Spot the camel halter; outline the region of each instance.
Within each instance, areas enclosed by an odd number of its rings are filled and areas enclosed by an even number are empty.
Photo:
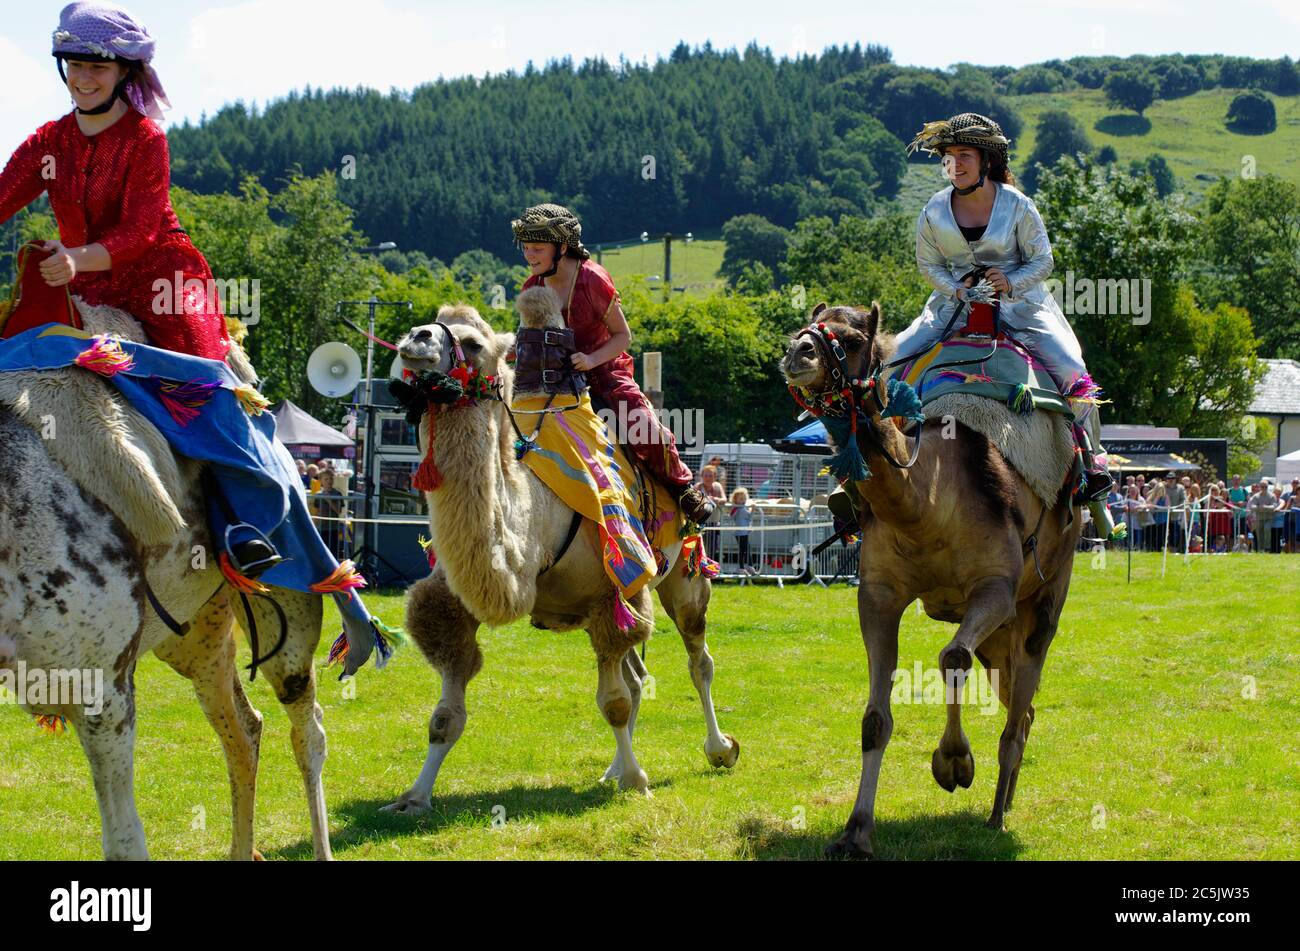
[[[816,393],[806,388],[790,384],[788,388],[796,403],[809,414],[820,419],[839,449],[828,462],[829,470],[841,481],[866,481],[872,474],[858,446],[857,437],[859,419],[864,420],[867,437],[880,454],[896,469],[912,468],[919,456],[923,430],[918,431],[910,457],[905,464],[895,460],[875,431],[866,408],[867,399],[874,399],[880,416],[923,422],[924,418],[916,392],[904,381],[892,378],[885,384],[886,400],[881,398],[881,380],[883,371],[894,364],[883,365],[877,360],[873,362],[871,371],[866,378],[850,377],[847,368],[847,356],[834,331],[823,322],[815,322],[797,332],[794,337],[810,336],[830,377],[830,386]]]

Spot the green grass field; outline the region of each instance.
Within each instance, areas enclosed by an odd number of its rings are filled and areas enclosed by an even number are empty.
[[[487,664],[468,692],[469,727],[440,776],[433,812],[421,818],[381,816],[376,810],[408,787],[422,761],[427,718],[437,697],[436,676],[412,648],[383,672],[365,670],[350,701],[330,673],[319,690],[331,745],[325,780],[336,855],[342,859],[509,858],[810,858],[838,833],[854,798],[859,771],[859,725],[866,697],[866,661],[857,628],[853,588],[718,587],[709,620],[721,726],[743,741],[739,765],[730,773],[712,771],[702,757],[703,726],[679,641],[664,619],[647,655],[656,695],[643,701],[635,744],[655,794],[649,800],[596,783],[612,755],[614,743],[595,706],[595,667],[585,635],[536,632],[523,623],[480,633]],[[1260,555],[1202,557],[1186,567],[1174,558],[1162,582],[1156,555],[1136,556],[1131,586],[1121,557],[1098,568],[1083,554],[1036,702],[1037,716],[1007,832],[984,829],[996,779],[996,745],[1004,717],[968,709],[963,720],[978,764],[973,788],[948,795],[930,777],[929,760],[945,719],[941,705],[894,704],[896,723],[877,798],[877,855],[888,859],[1280,859],[1300,856],[1300,691],[1295,580],[1300,558]],[[184,682],[151,656],[139,668],[138,803],[154,858],[221,859],[229,846],[229,799],[220,749]],[[28,717],[10,706],[0,712],[0,859],[98,859],[98,817],[87,767],[74,736],[43,736]],[[307,813],[283,713],[260,677],[250,695],[264,715],[257,844],[270,860],[310,858]],[[954,628],[908,611],[902,625],[900,668],[932,664]],[[386,621],[401,621],[401,597],[373,599]],[[492,828],[493,808],[504,806],[505,826]]]
[[[720,238],[720,228],[711,232],[703,232],[690,242],[674,241],[672,248],[672,281],[674,288],[685,288],[674,293],[697,297],[703,297],[722,289],[727,282],[718,275],[726,245]],[[601,262],[618,285],[631,278],[658,278],[648,283],[650,287],[662,293],[662,278],[664,267],[664,245],[662,240],[651,240],[641,244],[603,252]]]

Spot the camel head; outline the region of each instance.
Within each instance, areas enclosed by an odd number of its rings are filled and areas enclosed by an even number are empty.
[[[844,375],[849,378],[867,379],[876,363],[888,360],[893,352],[892,336],[879,331],[881,309],[876,301],[869,311],[859,307],[818,305],[811,313],[810,327],[824,326],[833,333],[844,352]],[[813,339],[813,334],[800,331],[792,337],[779,367],[788,384],[816,393],[832,388],[832,372],[828,364],[829,348]]]
[[[452,340],[458,345],[466,361],[483,375],[500,376],[505,366],[505,357],[513,344],[514,334],[498,333],[469,305],[445,305],[439,309],[435,323],[414,327],[398,343],[399,353],[406,367],[418,374],[436,371],[448,374],[454,369],[457,359]]]

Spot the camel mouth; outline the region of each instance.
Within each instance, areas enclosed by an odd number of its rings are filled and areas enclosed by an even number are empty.
[[[400,357],[407,368],[418,373],[437,369],[441,361],[440,347],[430,331],[423,329],[409,331],[398,343],[397,349]]]
[[[820,361],[815,357],[791,350],[783,359],[781,363],[781,371],[788,384],[806,387],[817,383],[823,374],[823,368]]]

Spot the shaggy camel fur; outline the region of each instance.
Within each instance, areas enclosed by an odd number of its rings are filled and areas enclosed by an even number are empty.
[[[413,786],[385,810],[397,812],[426,811],[440,767],[466,726],[465,686],[483,665],[475,634],[480,624],[501,625],[527,615],[537,628],[559,631],[585,628],[597,657],[598,672],[597,705],[614,733],[617,752],[603,778],[648,793],[648,779],[633,754],[632,741],[645,669],[635,649],[654,630],[650,585],[628,602],[637,621],[631,630],[620,631],[614,619],[614,590],[604,571],[596,528],[586,520],[569,548],[555,561],[570,528],[572,512],[515,456],[508,410],[514,376],[505,359],[514,335],[496,334],[470,306],[442,307],[436,321],[447,326],[477,371],[502,379],[504,401],[491,399],[466,407],[430,407],[420,426],[421,451],[426,451],[433,426],[434,458],[444,480],[439,488],[427,494],[436,569],[408,592],[407,629],[442,679],[442,694],[429,723],[427,759]],[[659,599],[681,634],[706,723],[705,756],[714,767],[733,767],[739,755],[739,742],[719,730],[711,697],[714,664],[706,646],[705,621],[711,586],[707,578],[683,576],[679,543],[669,554],[670,569],[656,580]],[[429,325],[412,329],[398,344],[405,365],[416,372],[452,370],[454,356],[443,329]],[[541,288],[546,297],[521,296],[521,308],[538,305],[545,326],[564,326],[552,292]]]
[[[946,791],[971,785],[975,761],[960,722],[961,688],[977,656],[1008,712],[999,744],[999,775],[989,826],[1000,829],[1013,797],[1024,749],[1034,717],[1033,699],[1067,593],[1080,520],[1071,516],[1070,492],[1063,488],[1050,508],[1037,498],[1025,480],[993,449],[985,436],[959,424],[943,439],[943,420],[926,420],[920,453],[913,468],[896,468],[881,452],[902,464],[910,457],[909,441],[890,420],[882,421],[875,399],[866,399],[870,422],[859,425],[858,440],[872,475],[850,486],[862,502],[859,622],[869,658],[870,690],[862,725],[862,776],[857,798],[843,835],[827,849],[830,855],[871,856],[875,797],[882,759],[894,726],[889,700],[897,663],[899,622],[904,609],[919,597],[929,617],[959,623],[955,636],[939,653],[939,667],[952,690],[946,691],[947,726],[931,761],[933,776]],[[892,337],[879,331],[879,304],[869,312],[847,307],[826,308],[823,303],[812,316],[832,329],[846,350],[848,377],[867,379],[873,366],[892,358]],[[780,365],[787,382],[815,393],[828,389],[829,374],[817,347],[806,333],[794,337]],[[1036,533],[1041,581],[1026,541]]]
[[[98,459],[76,471],[88,484],[79,483],[56,458],[118,446],[148,446],[160,437],[132,429],[141,419],[109,394],[109,387],[80,370],[68,371],[97,386],[99,405],[90,413],[59,398],[88,392],[83,384],[60,388],[47,374],[27,374],[34,389],[19,400],[22,412],[0,402],[0,532],[0,628],[13,636],[0,645],[0,664],[28,669],[101,670],[104,684],[103,708],[94,715],[83,704],[25,706],[28,713],[66,716],[74,727],[91,767],[101,815],[103,855],[109,859],[147,859],[144,833],[134,802],[135,694],[133,680],[138,657],[151,650],[193,683],[202,709],[221,741],[227,761],[233,806],[232,859],[254,859],[253,820],[261,719],[244,694],[235,663],[232,597],[218,568],[208,529],[196,462],[166,456],[180,491],[164,501],[155,497],[160,485],[169,496],[167,471],[145,474],[129,500],[122,476],[94,481],[95,471],[129,472],[131,465],[148,467],[147,453],[126,462]],[[272,593],[289,621],[283,648],[258,668],[271,682],[291,721],[293,747],[307,790],[316,857],[331,857],[321,775],[326,751],[321,709],[315,698],[314,650],[320,638],[321,597],[276,588]],[[144,340],[140,327],[125,314],[78,304],[91,332],[115,330],[126,339]],[[264,654],[279,634],[279,618],[271,602],[254,597],[253,608]],[[78,446],[62,444],[78,431],[76,416],[102,420],[111,431]],[[175,637],[146,601],[146,581],[168,613],[190,625],[185,636]],[[24,417],[55,414],[55,439],[46,439]],[[146,542],[118,512],[132,512],[148,523]],[[242,353],[230,363],[246,381],[254,377]],[[166,533],[169,518],[181,527]]]

